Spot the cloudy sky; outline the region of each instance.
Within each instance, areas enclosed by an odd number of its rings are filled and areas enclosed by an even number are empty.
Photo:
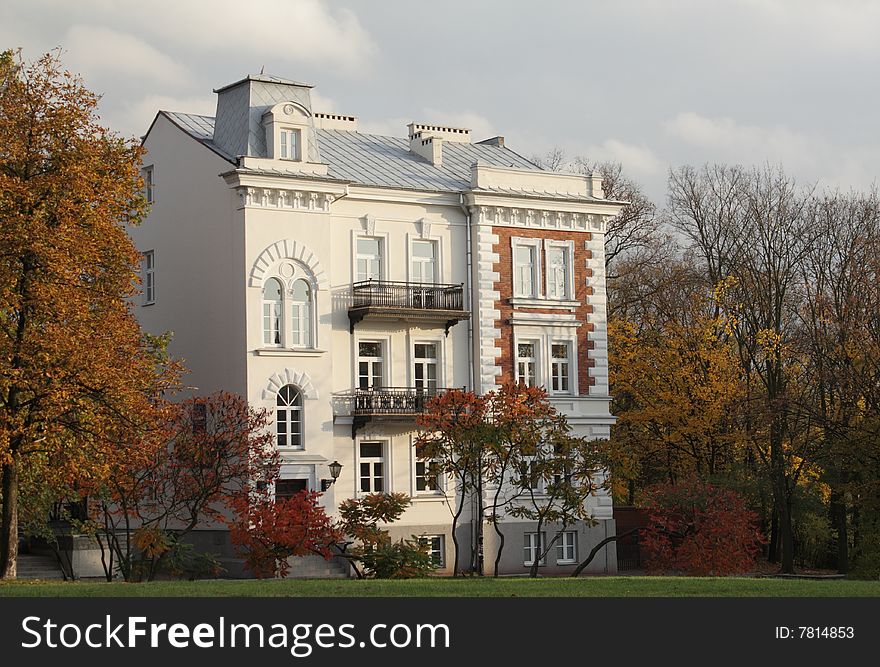
[[[104,122],[125,135],[142,135],[158,109],[214,114],[214,88],[260,71],[312,83],[315,109],[358,115],[363,130],[403,136],[410,120],[470,127],[478,140],[502,133],[512,149],[529,156],[562,146],[570,156],[617,160],[660,204],[669,167],[691,162],[780,163],[802,182],[847,189],[872,187],[880,174],[880,86],[876,85],[880,62],[880,0],[526,0],[246,0],[152,0],[145,2],[102,0],[4,0],[0,12],[0,48],[23,47],[27,60],[60,45],[66,66],[81,73],[89,87],[103,94],[101,111]]]

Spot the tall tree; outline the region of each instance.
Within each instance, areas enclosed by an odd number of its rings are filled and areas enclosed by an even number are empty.
[[[79,78],[63,70],[57,54],[48,54],[29,65],[8,51],[0,60],[0,465],[2,469],[2,510],[0,514],[0,577],[16,575],[19,481],[39,466],[43,477],[54,485],[87,491],[107,476],[116,455],[116,438],[131,426],[148,431],[158,409],[154,398],[175,380],[175,368],[157,363],[131,311],[130,298],[136,294],[140,257],[126,233],[126,225],[137,223],[146,209],[139,175],[140,147],[135,141],[124,141],[100,125],[96,111],[98,97],[86,89]]]
[[[802,362],[794,344],[798,336],[798,309],[800,301],[801,268],[818,234],[809,224],[806,213],[811,193],[803,191],[779,168],[748,169],[708,166],[698,170],[686,167],[670,173],[668,215],[672,224],[690,241],[692,250],[700,259],[710,287],[732,278],[724,307],[732,314],[732,334],[738,347],[742,370],[752,396],[759,400],[760,414],[751,425],[754,451],[766,470],[773,493],[775,514],[778,525],[782,572],[794,571],[794,537],[792,519],[792,498],[799,475],[813,453],[808,424],[798,423],[796,392],[802,387],[795,380]]]

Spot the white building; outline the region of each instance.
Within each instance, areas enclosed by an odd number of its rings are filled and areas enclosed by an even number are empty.
[[[359,133],[355,117],[312,111],[309,85],[259,74],[218,89],[216,117],[160,111],[145,136],[145,178],[153,210],[132,236],[145,257],[145,291],[139,317],[148,332],[174,331],[171,353],[186,360],[195,394],[227,389],[274,411],[277,442],[283,457],[281,494],[327,486],[331,461],[342,463],[341,476],[323,498],[331,512],[342,499],[371,491],[402,491],[414,498],[394,532],[429,536],[444,569],[452,564],[449,502],[453,493],[433,490],[414,454],[415,418],[426,390],[459,387],[485,392],[512,378],[546,386],[577,434],[607,438],[610,424],[607,369],[603,237],[606,222],[621,206],[603,198],[600,178],[545,172],[505,146],[502,136],[472,143],[469,130],[413,122],[401,138]],[[545,572],[565,572],[599,540],[614,532],[610,497],[598,496],[592,509],[599,526],[570,529],[564,548],[546,558]],[[523,572],[534,536],[528,523],[506,522],[505,572]],[[614,571],[613,550],[593,564],[598,571]],[[469,517],[461,527],[461,540],[467,545],[472,529]],[[484,542],[485,561],[494,561],[493,544]],[[210,548],[219,550],[225,537],[213,535]]]

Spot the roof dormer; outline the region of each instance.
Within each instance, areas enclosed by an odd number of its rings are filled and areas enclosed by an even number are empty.
[[[297,162],[308,161],[309,151],[309,142],[311,138],[311,112],[300,104],[292,101],[277,103],[263,114],[263,124],[266,134],[267,157],[271,159],[292,161]]]

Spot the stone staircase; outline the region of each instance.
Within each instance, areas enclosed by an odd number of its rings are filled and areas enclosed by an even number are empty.
[[[61,568],[57,560],[54,556],[48,556],[28,554],[19,554],[17,561],[17,579],[38,579],[63,580],[64,578]]]

